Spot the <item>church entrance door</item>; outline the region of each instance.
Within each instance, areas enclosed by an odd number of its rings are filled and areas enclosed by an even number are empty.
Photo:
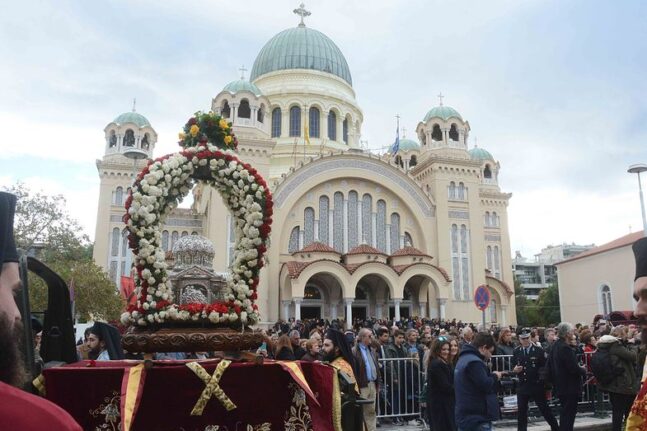
[[[353,319],[361,319],[363,320],[367,318],[367,307],[365,306],[353,306],[352,309],[352,313]]]
[[[301,309],[301,318],[304,319],[319,319],[322,317],[321,314],[321,306],[302,306]]]

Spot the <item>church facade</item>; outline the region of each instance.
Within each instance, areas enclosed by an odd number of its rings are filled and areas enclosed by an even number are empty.
[[[253,166],[266,178],[274,196],[274,220],[267,264],[262,272],[257,303],[264,321],[271,322],[281,318],[347,318],[422,316],[478,322],[482,316],[473,303],[474,289],[487,284],[493,297],[485,319],[502,325],[516,323],[507,210],[510,194],[502,192],[497,181],[501,165],[484,148],[468,148],[470,125],[456,110],[441,103],[430,109],[416,126],[416,139],[400,139],[397,151],[377,156],[359,148],[364,114],[357,101],[349,66],[338,46],[324,34],[306,26],[302,19],[309,14],[300,8],[301,23],[272,37],[259,52],[247,81],[244,77],[228,84],[212,98],[209,109],[231,120],[239,142],[238,155]],[[152,157],[157,135],[148,120],[137,112],[122,114],[105,127],[105,156],[96,162],[101,181],[93,259],[117,282],[130,274],[131,258],[121,220],[124,202],[134,174],[146,164],[142,157]],[[208,237],[214,244],[214,270],[225,274],[232,259],[235,240],[230,216],[216,190],[200,184],[193,190],[193,207],[175,210],[167,217],[160,247],[169,252],[180,237],[193,234]]]

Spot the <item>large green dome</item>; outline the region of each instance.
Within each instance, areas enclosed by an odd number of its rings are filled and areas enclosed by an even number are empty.
[[[147,127],[151,127],[149,121],[142,115],[136,112],[127,112],[122,114],[115,118],[113,122],[120,125],[127,123],[132,123],[136,125],[140,128]]]
[[[463,121],[461,116],[453,107],[446,106],[440,105],[442,106],[437,106],[428,111],[423,120],[425,122],[431,118],[437,117],[446,120],[453,117]]]
[[[281,31],[267,42],[258,55],[251,70],[250,82],[263,75],[277,70],[300,69],[317,70],[335,75],[352,85],[351,74],[346,60],[341,51],[332,40],[319,31],[302,26]]]
[[[226,91],[232,94],[235,94],[241,91],[247,91],[252,93],[257,96],[263,95],[258,87],[250,82],[241,78],[240,80],[234,81],[231,82],[224,87],[223,91]]]
[[[404,138],[400,140],[399,146],[399,150],[402,151],[419,151],[420,149],[420,144],[413,140]]]
[[[482,148],[476,147],[475,147],[470,150],[469,151],[470,158],[474,160],[478,160],[482,161],[489,160],[494,161],[494,159],[492,155],[486,150]]]

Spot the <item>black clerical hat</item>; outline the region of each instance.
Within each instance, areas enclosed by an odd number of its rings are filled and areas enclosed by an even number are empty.
[[[632,248],[634,253],[636,265],[635,275],[635,279],[642,277],[647,276],[647,238],[641,238],[633,244]]]
[[[18,255],[14,239],[14,219],[16,203],[17,199],[15,195],[5,192],[0,192],[0,273],[2,269],[2,265],[6,262],[18,262]]]

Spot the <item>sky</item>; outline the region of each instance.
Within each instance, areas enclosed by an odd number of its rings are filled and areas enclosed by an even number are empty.
[[[412,132],[442,91],[444,104],[454,107],[471,124],[470,144],[488,149],[502,166],[498,181],[503,191],[512,193],[508,211],[512,251],[531,257],[547,245],[564,243],[601,244],[642,228],[637,176],[626,172],[630,164],[647,162],[647,2],[637,1],[514,0],[468,1],[317,0],[305,4],[312,13],[305,24],[330,36],[348,60],[357,100],[364,113],[361,139],[375,150],[391,145],[395,137],[395,115],[400,114],[402,126]],[[0,188],[21,181],[33,189],[66,196],[69,212],[93,239],[99,186],[95,160],[104,155],[104,127],[121,113],[131,110],[133,97],[137,99],[137,111],[148,118],[159,135],[155,156],[177,151],[176,134],[192,112],[209,109],[211,100],[228,82],[238,79],[241,64],[250,69],[258,52],[274,34],[298,24],[297,1],[134,0],[93,2],[60,0],[56,2],[27,0],[5,4],[0,22]]]

